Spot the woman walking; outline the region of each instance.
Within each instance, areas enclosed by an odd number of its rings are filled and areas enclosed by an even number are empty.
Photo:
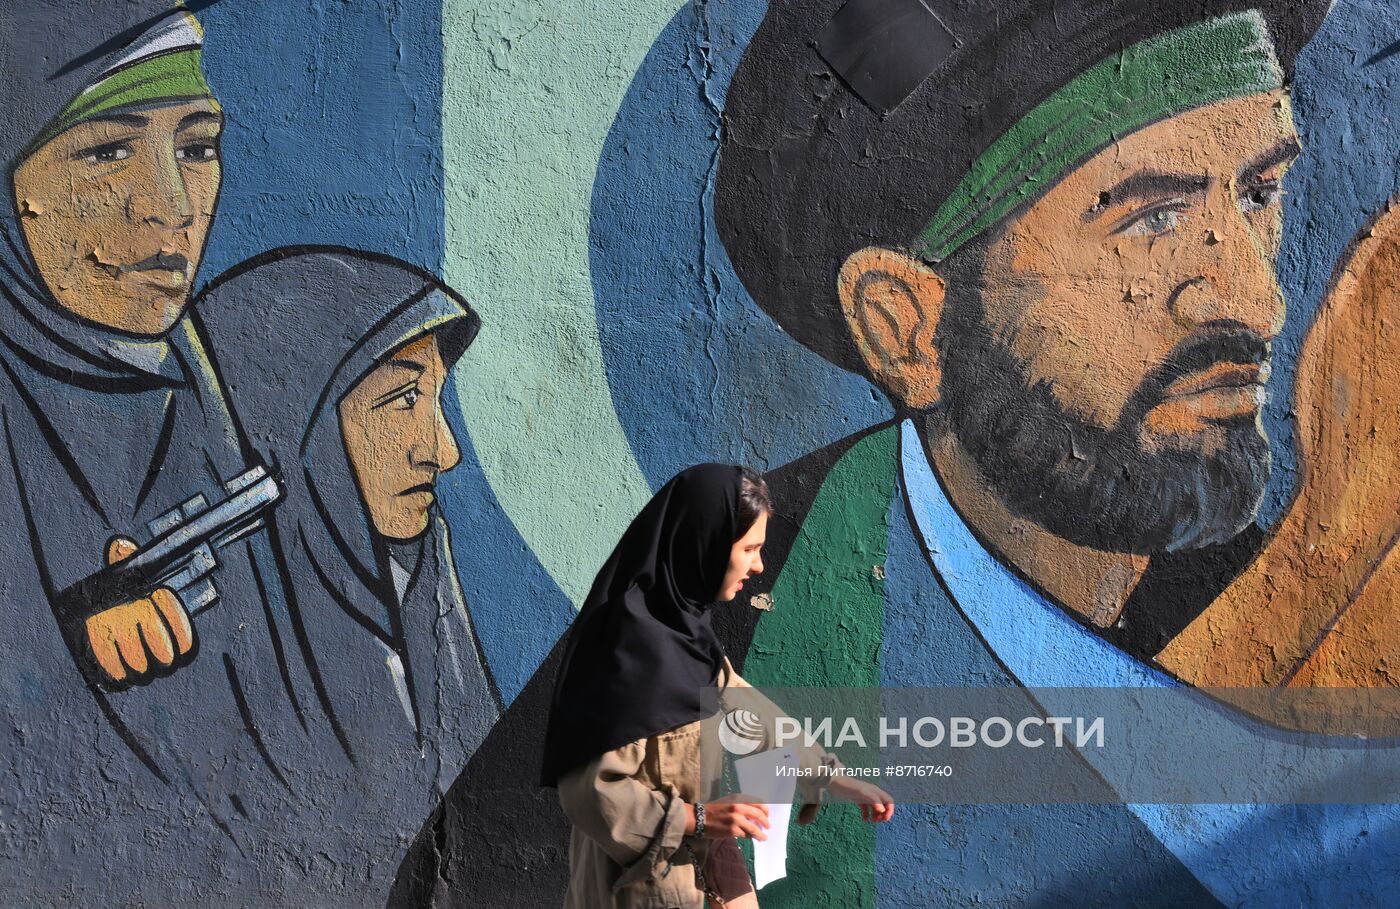
[[[702,722],[714,718],[733,689],[746,688],[746,703],[764,705],[767,721],[779,712],[735,674],[709,623],[712,604],[734,600],[749,577],[763,571],[761,556],[771,504],[765,482],[754,472],[732,465],[706,464],[687,469],[668,482],[637,516],[600,572],[569,634],[555,689],[545,744],[542,783],[558,788],[561,805],[573,825],[566,908],[631,907],[702,909],[707,895],[715,907],[757,907],[757,900],[735,841],[739,837],[766,838],[767,808],[730,798],[706,802],[720,770],[717,761],[701,751]],[[798,824],[814,820],[821,787],[860,805],[867,821],[888,821],[894,806],[888,794],[863,781],[812,771],[818,763],[833,767],[836,759],[815,746],[798,749],[803,768],[812,773]]]

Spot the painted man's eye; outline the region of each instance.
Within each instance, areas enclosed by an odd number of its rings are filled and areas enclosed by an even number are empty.
[[[218,150],[216,145],[212,143],[194,143],[177,149],[176,156],[178,160],[189,162],[206,162],[215,160],[218,156]]]
[[[1174,207],[1162,207],[1147,212],[1122,229],[1122,234],[1130,236],[1157,236],[1173,232],[1180,226],[1184,218],[1182,212]]]
[[[403,393],[398,399],[402,409],[412,409],[416,404],[420,396],[420,392],[417,388],[412,388]]]
[[[106,164],[125,160],[131,156],[132,150],[128,145],[121,143],[112,143],[83,150],[76,155],[89,165]]]
[[[1240,200],[1240,206],[1245,212],[1261,210],[1275,204],[1280,200],[1283,193],[1280,184],[1276,181],[1255,184],[1249,187]]]

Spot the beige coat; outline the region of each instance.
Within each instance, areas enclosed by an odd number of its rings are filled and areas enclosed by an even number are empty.
[[[718,747],[701,748],[701,740],[716,742],[720,714],[613,749],[566,774],[557,781],[562,808],[573,824],[570,846],[570,883],[564,907],[575,909],[705,909],[705,895],[696,885],[695,863],[708,861],[708,843],[685,840],[686,803],[709,801],[722,770]],[[736,674],[726,658],[720,699],[725,711],[741,706],[758,714],[770,730],[781,710]],[[801,825],[814,819],[830,775],[799,778],[804,805],[797,819]],[[817,775],[816,765],[839,766],[835,758],[814,745],[798,749],[802,767]],[[712,907],[724,903],[711,893]]]

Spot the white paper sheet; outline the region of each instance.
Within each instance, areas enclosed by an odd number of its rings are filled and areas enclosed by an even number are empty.
[[[738,759],[733,763],[742,794],[758,796],[768,803],[769,823],[765,841],[753,841],[755,889],[759,889],[786,876],[787,840],[797,780],[796,775],[799,765],[795,749],[790,747],[770,750]]]

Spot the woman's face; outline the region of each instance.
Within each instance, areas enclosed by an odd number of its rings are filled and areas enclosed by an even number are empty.
[[[763,567],[760,552],[766,540],[766,528],[768,521],[768,512],[763,512],[757,519],[747,533],[734,543],[731,549],[728,567],[718,594],[715,598],[716,602],[728,602],[734,600],[749,577],[762,573]]]
[[[15,201],[34,263],[57,302],[74,314],[109,328],[140,335],[165,334],[184,312],[214,214],[222,178],[218,150],[223,119],[211,100],[164,104],[138,113],[116,113],[83,121],[46,142],[17,168],[13,176]]]
[[[442,359],[435,335],[430,334],[399,349],[358,382],[339,404],[340,423],[346,450],[376,532],[392,540],[412,540],[428,528],[430,509],[435,500],[437,477],[460,462],[460,453],[444,414],[441,397],[448,371]]]

